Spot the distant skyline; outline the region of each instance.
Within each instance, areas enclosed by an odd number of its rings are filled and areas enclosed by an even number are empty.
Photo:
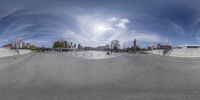
[[[108,44],[112,40],[117,39],[120,41],[121,45],[126,44],[128,46],[133,45],[134,36],[137,40],[140,46],[146,46],[150,44],[157,43],[167,43],[175,45],[188,44],[200,44],[200,7],[199,5],[200,1],[196,0],[190,0],[186,1],[182,0],[13,0],[0,0],[0,38],[1,42],[5,43],[19,37],[23,38],[24,41],[30,42],[36,45],[43,46],[51,47],[53,42],[57,40],[66,40],[85,45],[92,46],[104,45]]]

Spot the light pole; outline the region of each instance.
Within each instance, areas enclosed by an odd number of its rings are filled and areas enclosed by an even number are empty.
[[[15,48],[18,55],[20,54],[20,50],[19,52],[20,47],[20,43],[22,40],[22,38],[16,38],[15,43],[16,48]]]
[[[111,42],[111,50],[110,48],[111,52],[111,56],[112,54],[112,52],[113,46]]]
[[[123,51],[125,51],[126,47],[126,42],[125,44],[124,42]]]

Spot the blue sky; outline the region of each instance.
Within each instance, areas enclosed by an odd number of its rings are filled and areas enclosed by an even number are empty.
[[[200,40],[200,29],[199,31],[200,23],[200,10],[199,1],[191,0],[185,1],[187,0],[13,0],[0,0],[0,39],[2,43],[6,43],[18,37],[23,38],[23,40],[41,46],[46,46],[50,47],[54,41],[59,40],[66,40],[85,45],[93,46],[109,44],[111,40],[116,39],[120,40],[121,46],[125,45],[130,46],[134,37],[138,40],[138,44],[142,46],[146,46],[151,44],[162,43],[166,43],[175,45],[186,44],[199,44]]]

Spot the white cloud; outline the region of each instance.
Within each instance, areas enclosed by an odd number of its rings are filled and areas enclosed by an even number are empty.
[[[77,19],[78,24],[77,24],[82,34],[84,34],[84,38],[88,39],[90,41],[89,44],[97,44],[102,42],[103,44],[105,39],[106,41],[106,35],[109,34],[113,33],[113,31],[117,30],[113,27],[113,23],[105,19],[103,19],[97,16],[91,15],[80,15],[76,17],[76,21]]]
[[[130,23],[129,22],[129,20],[125,18],[126,19],[120,19],[120,20],[117,26],[121,28],[127,28],[126,24]]]
[[[134,39],[134,35],[138,41],[145,42],[150,42],[148,43],[157,42],[169,42],[169,40],[168,39],[151,32],[143,33],[135,33],[135,31],[128,31],[127,26],[128,22],[129,24],[130,22],[127,18],[123,18],[111,17],[107,19],[102,19],[92,15],[83,15],[77,17],[78,25],[81,31],[81,33],[85,34],[83,37],[77,36],[74,37],[79,37],[90,45],[92,46],[103,45],[110,43],[111,40],[118,39],[120,42],[122,44],[128,41],[132,41]]]
[[[88,44],[92,44],[90,45],[95,46],[105,44],[110,42],[111,40],[121,38],[120,35],[127,31],[127,25],[130,21],[126,18],[111,17],[107,18],[101,18],[101,16],[98,16],[86,14],[87,15],[79,15],[75,16],[76,19],[78,23],[77,24],[82,34],[84,34],[84,38],[87,40]]]
[[[115,17],[108,18],[110,19],[108,20],[113,22],[118,20],[120,19],[116,17]]]

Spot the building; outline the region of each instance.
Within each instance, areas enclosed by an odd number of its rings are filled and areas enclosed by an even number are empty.
[[[64,47],[68,48],[69,46],[68,42],[66,41],[64,41]]]
[[[76,43],[74,43],[74,48],[76,48]]]
[[[66,41],[61,41],[63,40],[59,41],[55,41],[53,45],[54,50],[56,48],[65,48],[66,45],[67,47]]]
[[[172,46],[171,45],[167,45],[157,44],[153,44],[148,47],[146,48],[149,50],[156,50],[160,49],[167,50],[171,50],[172,48]]]
[[[133,48],[136,49],[137,49],[137,42],[135,37],[134,39]]]
[[[158,49],[171,50],[172,48],[172,46],[170,45],[164,45],[158,44],[157,48],[158,46]]]
[[[104,51],[109,50],[109,45],[105,45],[107,46],[98,46],[97,49],[98,50]]]
[[[26,49],[30,49],[31,48],[31,44],[30,43],[26,43],[25,48]]]
[[[81,44],[80,44],[78,44],[78,48],[79,50],[84,48],[83,47]]]
[[[84,50],[96,50],[96,48],[92,47],[88,47],[86,46],[85,45]]]
[[[31,43],[19,42],[20,43],[12,42],[10,43],[2,46],[5,48],[12,49],[17,49],[15,48],[22,49],[30,49],[31,47]]]
[[[70,43],[70,48],[73,48],[73,42]]]
[[[25,42],[21,42],[20,45],[20,47],[21,49],[26,48],[26,43]]]
[[[9,44],[3,45],[3,48],[12,49],[12,44],[10,42]]]
[[[63,40],[59,41],[55,41],[53,44],[52,48],[56,50],[64,50],[65,51],[74,50],[78,48],[82,48],[81,45],[80,46],[79,44],[77,48],[77,44],[72,42],[66,41],[61,41]]]
[[[146,50],[153,50],[158,49],[158,45],[152,44],[146,48],[148,49]]]

